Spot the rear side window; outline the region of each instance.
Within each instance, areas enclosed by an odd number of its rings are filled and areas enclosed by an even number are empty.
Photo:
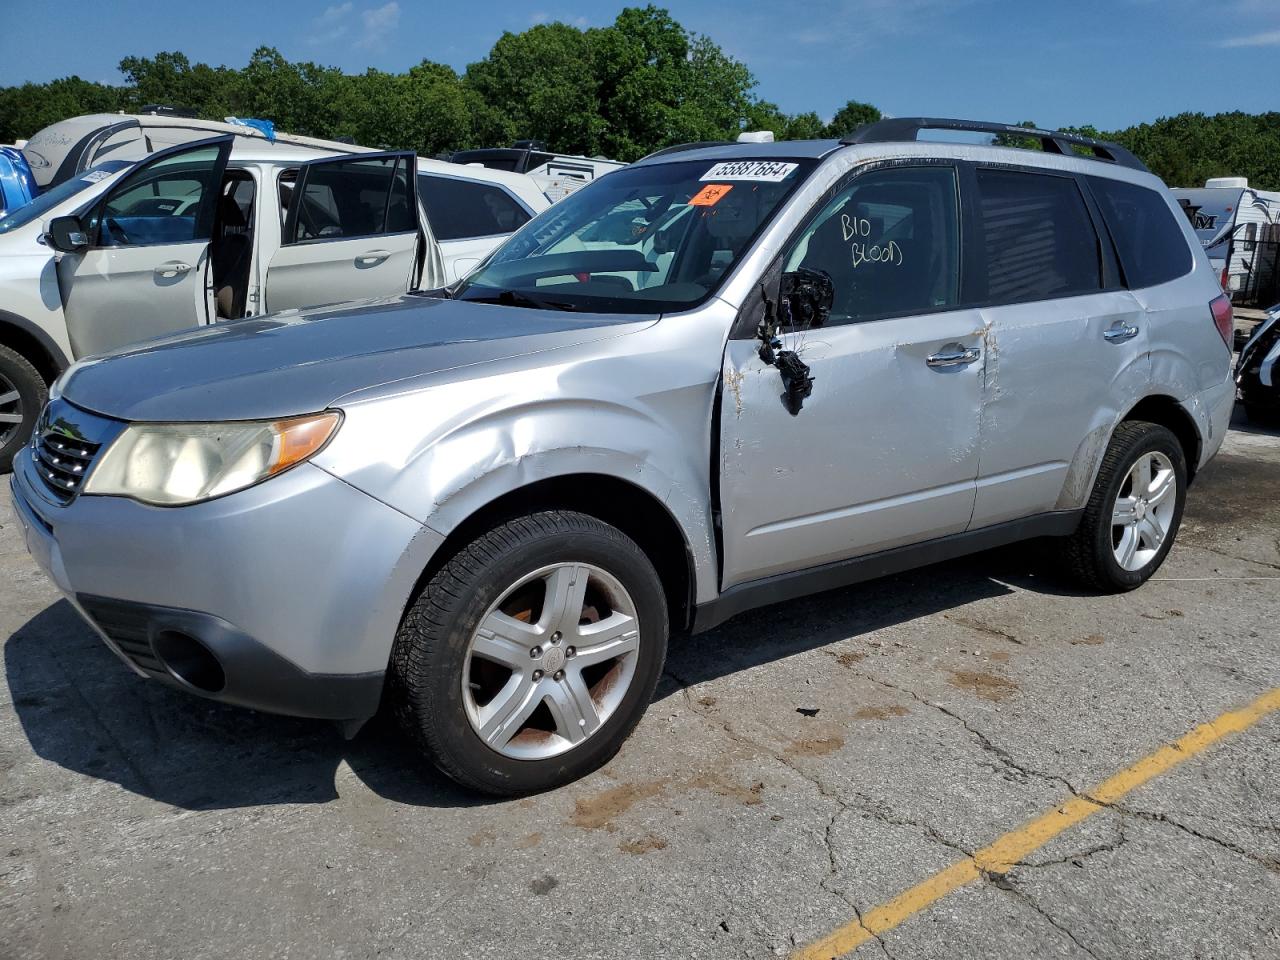
[[[476,238],[511,233],[530,219],[530,214],[508,193],[497,185],[454,178],[419,174],[418,187],[425,206],[428,220],[436,239],[442,241]]]
[[[1092,176],[1089,182],[1117,249],[1127,284],[1131,288],[1149,287],[1172,280],[1189,272],[1192,266],[1192,257],[1181,228],[1163,197],[1153,190],[1133,184]]]
[[[977,172],[979,214],[986,260],[987,302],[1006,303],[1066,297],[1096,292],[1101,288],[1100,250],[1098,238],[1079,188],[1071,178],[981,168]]]
[[[409,232],[415,229],[407,161],[402,156],[319,162],[304,171],[301,196],[290,196],[290,205],[298,208],[290,242],[338,239]]]

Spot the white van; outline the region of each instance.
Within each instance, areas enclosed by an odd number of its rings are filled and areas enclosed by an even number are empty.
[[[1239,293],[1245,286],[1252,271],[1257,271],[1252,256],[1257,242],[1268,239],[1270,225],[1280,224],[1280,192],[1270,192],[1250,188],[1246,177],[1208,178],[1203,188],[1172,188],[1171,192],[1187,216],[1227,294]]]
[[[437,288],[464,275],[507,236],[550,204],[526,176],[496,171],[464,170],[447,163],[416,158],[412,152],[332,154],[292,145],[227,135],[154,152],[141,161],[110,159],[61,183],[0,220],[0,470],[6,469],[29,435],[53,379],[73,360],[184,328],[289,309]]]

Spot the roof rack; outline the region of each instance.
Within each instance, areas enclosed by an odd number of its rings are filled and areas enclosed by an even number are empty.
[[[1091,152],[1092,158],[1147,172],[1148,168],[1129,151],[1120,145],[1076,134],[990,122],[955,119],[915,117],[911,118],[887,118],[860,127],[839,141],[844,145],[917,140],[921,130],[954,130],[1037,138],[1045,152],[1077,157],[1083,156],[1072,147],[1084,147]]]

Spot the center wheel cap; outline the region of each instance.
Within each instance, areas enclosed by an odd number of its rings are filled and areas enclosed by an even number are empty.
[[[542,658],[542,667],[547,672],[554,673],[562,669],[566,661],[566,656],[563,650],[558,647],[552,647],[547,649]]]

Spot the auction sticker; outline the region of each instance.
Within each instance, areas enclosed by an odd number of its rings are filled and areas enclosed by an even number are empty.
[[[726,180],[780,182],[792,174],[798,167],[798,163],[761,160],[724,161],[715,165],[700,178],[703,181],[717,181]]]
[[[732,184],[708,184],[689,200],[689,205],[696,206],[712,206],[719,202],[732,188]]]

